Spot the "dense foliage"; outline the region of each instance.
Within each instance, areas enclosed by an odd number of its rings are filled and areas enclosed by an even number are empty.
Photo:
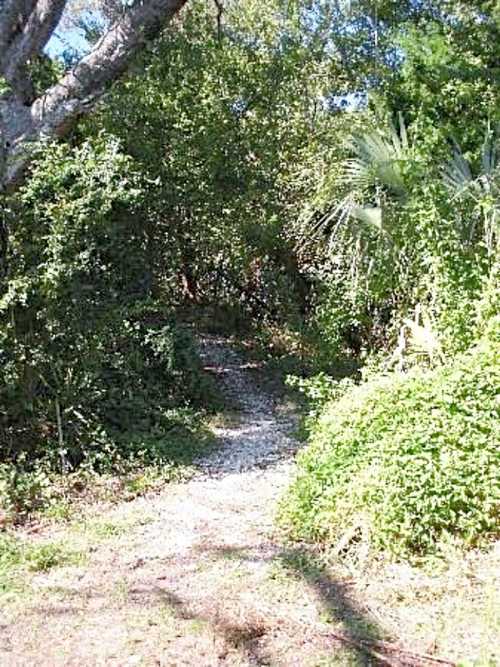
[[[196,413],[213,403],[187,322],[221,325],[232,333],[245,329],[300,356],[300,368],[315,376],[294,378],[312,398],[311,447],[301,458],[299,475],[281,511],[294,534],[331,543],[355,544],[361,530],[374,548],[426,554],[448,535],[474,545],[495,532],[494,382],[498,371],[496,328],[500,205],[498,52],[499,14],[495,2],[356,0],[346,3],[237,0],[219,5],[200,1],[189,2],[183,15],[139,59],[92,116],[80,124],[68,141],[37,146],[29,179],[14,196],[3,195],[0,252],[8,254],[0,292],[0,493],[16,504],[43,485],[39,467],[66,472],[84,465],[99,471],[138,454],[142,461],[163,463],[191,448],[199,433]],[[39,76],[44,80],[63,67],[67,53],[57,63],[41,62]],[[333,379],[355,370],[347,389]],[[93,22],[86,37],[95,40],[103,26]],[[26,493],[17,473],[25,472]]]
[[[73,468],[85,459],[100,465],[102,457],[112,459],[114,446],[142,435],[162,437],[171,427],[170,410],[200,399],[200,370],[189,334],[176,326],[167,304],[157,304],[152,298],[147,255],[148,239],[140,221],[146,193],[131,159],[123,154],[116,139],[102,135],[73,149],[63,145],[43,148],[27,184],[21,189],[9,214],[13,222],[10,238],[8,286],[0,303],[2,319],[0,358],[3,371],[0,399],[2,410],[1,448],[4,459],[51,457],[65,469]]]
[[[294,536],[324,542],[344,553],[381,549],[400,554],[429,554],[453,539],[468,546],[498,533],[498,318],[498,226],[500,218],[500,188],[498,120],[498,87],[491,75],[496,66],[488,39],[481,46],[478,34],[498,34],[498,17],[488,13],[476,33],[473,16],[465,9],[458,23],[429,21],[425,31],[405,30],[398,39],[405,47],[405,62],[391,81],[386,80],[387,97],[378,99],[392,115],[393,123],[368,110],[363,113],[367,127],[350,134],[347,155],[322,177],[314,199],[321,212],[305,241],[310,245],[327,243],[315,316],[322,336],[321,348],[327,359],[349,351],[366,360],[361,384],[345,387],[323,375],[306,381],[294,380],[313,400],[309,425],[312,445],[299,460],[299,474],[282,505],[281,518]]]
[[[491,342],[484,342],[447,365],[433,370],[414,369],[406,375],[382,376],[357,386],[351,386],[328,402],[312,429],[312,444],[299,459],[300,472],[282,509],[282,517],[292,528],[294,537],[325,541],[345,551],[355,551],[360,548],[377,548],[399,553],[428,553],[454,539],[473,545],[495,533],[498,527],[498,408],[496,404],[496,391],[500,380],[498,350]]]

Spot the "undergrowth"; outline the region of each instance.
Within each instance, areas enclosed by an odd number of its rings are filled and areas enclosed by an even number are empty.
[[[63,473],[55,468],[53,461],[46,457],[33,462],[21,457],[14,463],[0,463],[0,522],[6,524],[23,522],[29,517],[37,516],[57,520],[69,519],[81,502],[127,500],[161,488],[166,483],[189,477],[193,471],[193,460],[214,445],[214,436],[207,424],[204,414],[187,409],[179,409],[169,412],[169,429],[155,434],[130,434],[118,443],[111,442],[105,447],[100,448],[75,469]]]
[[[337,393],[311,421],[311,446],[299,456],[299,474],[281,504],[280,519],[293,537],[324,543],[340,552],[352,552],[360,548],[418,557],[436,553],[451,541],[466,546],[478,545],[499,533],[498,411],[497,390],[500,378],[497,343],[489,339],[447,365],[433,370],[414,369],[405,374],[397,373],[375,377],[359,385],[348,383],[343,394]]]

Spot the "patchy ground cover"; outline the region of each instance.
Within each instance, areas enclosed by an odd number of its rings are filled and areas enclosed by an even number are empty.
[[[365,564],[329,563],[324,555],[284,542],[274,527],[275,504],[294,474],[293,456],[299,444],[294,438],[295,415],[259,381],[258,369],[216,337],[208,337],[201,343],[205,367],[219,378],[231,411],[212,425],[222,445],[197,461],[197,471],[191,479],[170,484],[161,491],[112,506],[88,508],[78,520],[5,534],[0,545],[0,658],[1,666],[122,665],[278,666],[395,665],[498,664],[497,590],[500,552],[471,554],[464,563],[458,557],[425,570],[402,564],[378,563]]]

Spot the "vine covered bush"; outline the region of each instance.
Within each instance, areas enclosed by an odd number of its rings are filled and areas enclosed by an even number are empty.
[[[385,376],[348,388],[340,399],[330,401],[312,428],[310,447],[299,456],[299,473],[282,505],[281,517],[295,538],[324,542],[351,552],[361,544],[402,555],[421,555],[434,552],[451,540],[473,546],[498,533],[499,504],[498,435],[499,410],[497,392],[500,380],[498,347],[490,340],[485,340],[446,366],[431,370],[415,369],[407,374]]]
[[[0,443],[3,459],[15,461],[48,458],[64,468],[73,468],[86,459],[101,460],[106,451],[111,458],[116,446],[134,434],[161,434],[168,430],[173,407],[193,405],[200,399],[200,367],[190,334],[177,326],[167,303],[155,302],[147,252],[147,228],[142,224],[148,194],[132,159],[124,155],[116,139],[103,134],[74,148],[62,144],[44,147],[29,179],[10,209],[11,229],[7,282],[0,304],[0,363],[3,375],[0,390]]]

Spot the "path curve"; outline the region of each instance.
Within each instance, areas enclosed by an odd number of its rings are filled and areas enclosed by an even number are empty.
[[[4,667],[32,665],[41,666],[147,665],[215,667],[221,665],[307,665],[314,654],[332,644],[317,634],[321,606],[313,589],[279,569],[282,546],[275,538],[273,522],[277,499],[288,483],[293,470],[293,455],[298,446],[291,433],[297,420],[280,409],[280,402],[256,382],[254,368],[220,338],[208,336],[201,339],[201,356],[207,371],[214,372],[228,401],[237,406],[235,422],[215,429],[221,445],[198,463],[199,472],[188,482],[169,485],[163,493],[119,505],[100,518],[112,525],[131,525],[124,533],[94,546],[88,564],[55,569],[33,577],[33,597],[0,616],[0,662]]]
[[[220,477],[227,475],[276,466],[281,461],[290,461],[297,449],[298,443],[290,433],[296,425],[296,418],[293,413],[284,415],[276,411],[279,403],[275,397],[258,385],[250,373],[257,365],[246,361],[234,350],[228,347],[225,338],[213,336],[204,336],[200,342],[200,355],[206,370],[213,372],[218,377],[221,390],[227,401],[237,407],[240,416],[239,425],[216,429],[216,434],[223,445],[211,455],[197,462],[205,475]]]

